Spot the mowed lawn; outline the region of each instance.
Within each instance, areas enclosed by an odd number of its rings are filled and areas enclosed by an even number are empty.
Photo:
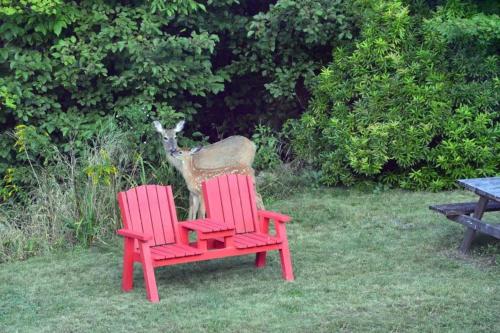
[[[253,268],[253,256],[248,256],[161,268],[156,273],[161,303],[152,305],[146,301],[140,266],[135,268],[135,289],[128,294],[120,291],[121,264],[121,243],[117,240],[105,246],[34,258],[25,261],[0,265],[0,332],[320,332],[500,332],[500,270],[496,262],[500,257],[500,242],[484,236],[477,241],[470,256],[459,256],[456,251],[463,234],[463,228],[428,209],[428,204],[475,200],[475,196],[465,192],[424,193],[393,190],[374,193],[351,189],[305,190],[286,200],[271,203],[269,207],[294,216],[294,221],[288,227],[296,281],[288,283],[281,279],[278,253],[271,253],[266,269]],[[493,221],[500,221],[498,212],[485,215]]]

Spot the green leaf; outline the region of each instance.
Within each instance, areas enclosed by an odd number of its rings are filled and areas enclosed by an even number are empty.
[[[53,31],[58,37],[62,31],[63,28],[66,27],[66,23],[64,21],[60,20],[59,20],[54,23]]]

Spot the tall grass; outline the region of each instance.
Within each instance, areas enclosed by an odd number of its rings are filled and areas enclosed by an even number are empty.
[[[167,162],[163,155],[163,149],[158,141],[158,161],[148,161],[130,144],[129,135],[119,130],[111,122],[108,127],[103,129],[83,150],[70,147],[69,151],[61,152],[55,144],[44,149],[52,149],[50,161],[35,159],[37,152],[29,150],[29,144],[20,144],[25,150],[30,179],[23,188],[22,199],[0,203],[0,262],[22,259],[58,248],[67,248],[108,242],[114,233],[121,225],[116,197],[117,192],[142,184],[168,184],[173,186],[179,219],[187,218],[188,191],[182,178]],[[270,132],[261,130],[258,139],[254,138],[259,147],[258,154],[261,161],[277,161],[260,165],[266,169],[257,175],[257,186],[266,203],[292,195],[300,188],[319,185],[319,173],[312,170],[307,171],[300,165],[294,162],[285,164],[279,159],[279,148],[274,137],[270,137]]]
[[[121,225],[116,198],[117,192],[143,183],[174,184],[181,217],[185,214],[186,192],[182,180],[166,162],[160,162],[154,165],[144,160],[139,152],[133,150],[128,143],[127,134],[114,129],[99,134],[87,148],[78,157],[74,150],[64,153],[51,146],[55,151],[54,158],[46,165],[33,164],[31,177],[35,179],[34,186],[24,190],[24,200],[11,200],[0,204],[0,262],[25,258],[59,248],[68,248],[76,245],[85,246],[98,242],[105,243]]]

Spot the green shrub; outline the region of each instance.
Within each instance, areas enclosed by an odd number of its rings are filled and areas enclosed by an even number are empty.
[[[277,133],[271,128],[267,126],[262,125],[258,125],[255,129],[254,133],[252,137],[252,141],[256,144],[257,148],[256,154],[253,166],[256,170],[266,170],[273,169],[277,167],[282,164],[279,152],[282,145],[279,138],[279,133]]]
[[[218,74],[229,77],[224,91],[215,95],[208,95],[205,101],[199,102],[205,105],[205,111],[197,113],[196,118],[207,131],[214,130],[210,133],[214,137],[221,133],[230,133],[251,134],[253,127],[262,122],[278,129],[287,118],[299,116],[307,106],[312,80],[322,67],[330,60],[332,47],[351,43],[357,34],[356,17],[351,1],[341,0],[294,0],[250,1],[220,0],[207,3],[207,12],[199,12],[186,18],[189,29],[203,29],[221,38],[215,49],[213,62]]]
[[[134,135],[129,138],[137,148],[145,141],[157,140],[157,136],[151,129],[151,120],[156,119],[168,124],[182,118],[190,119],[199,106],[193,99],[223,90],[223,77],[212,72],[211,56],[219,37],[204,31],[174,28],[176,19],[205,8],[192,0],[166,1],[162,0],[126,1],[87,1],[75,2],[56,0],[28,0],[24,1],[2,1],[0,8],[0,94],[0,125],[4,130],[0,135],[0,176],[4,175],[7,168],[24,164],[14,147],[14,140],[8,133],[19,125],[34,126],[39,134],[48,136],[62,151],[75,150],[79,154],[84,151],[101,126],[113,116],[122,129]],[[156,151],[148,144],[142,150],[146,159],[153,160],[157,158]],[[40,158],[49,160],[51,152],[41,148],[36,154],[50,153]]]
[[[479,177],[497,174],[500,164],[500,146],[499,103],[500,97],[499,58],[496,52],[500,28],[498,16],[477,14],[470,7],[454,6],[440,8],[427,19],[409,15],[409,10],[399,1],[362,1],[365,18],[360,37],[353,48],[335,48],[333,62],[319,74],[310,110],[301,117],[300,122],[292,123],[294,134],[293,144],[297,155],[321,167],[325,184],[351,184],[357,179],[365,178],[379,180],[389,184],[409,188],[440,190],[452,186],[457,178]],[[456,27],[469,27],[462,31]]]
[[[16,131],[16,141],[30,167],[11,167],[4,182],[2,194],[6,196],[4,203],[0,203],[0,262],[15,259],[21,259],[57,248],[69,248],[76,245],[85,246],[101,242],[107,242],[121,225],[116,198],[117,192],[137,185],[150,183],[174,185],[176,203],[180,209],[180,217],[186,216],[187,192],[183,180],[164,160],[154,166],[145,161],[140,150],[136,150],[130,139],[132,135],[118,129],[113,122],[106,124],[91,140],[92,144],[82,149],[73,149],[70,142],[68,152],[63,152],[51,141],[43,145],[50,153],[51,158],[44,160],[32,158],[32,152],[36,157],[40,147],[32,144],[40,134],[34,127],[24,126]]]

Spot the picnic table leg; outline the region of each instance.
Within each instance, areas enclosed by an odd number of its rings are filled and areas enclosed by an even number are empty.
[[[464,254],[468,252],[470,248],[472,242],[476,234],[476,230],[467,227],[464,238],[461,245],[459,249],[460,252]],[[473,215],[474,218],[481,219],[483,215],[488,202],[488,199],[484,197],[480,197],[475,209]]]

